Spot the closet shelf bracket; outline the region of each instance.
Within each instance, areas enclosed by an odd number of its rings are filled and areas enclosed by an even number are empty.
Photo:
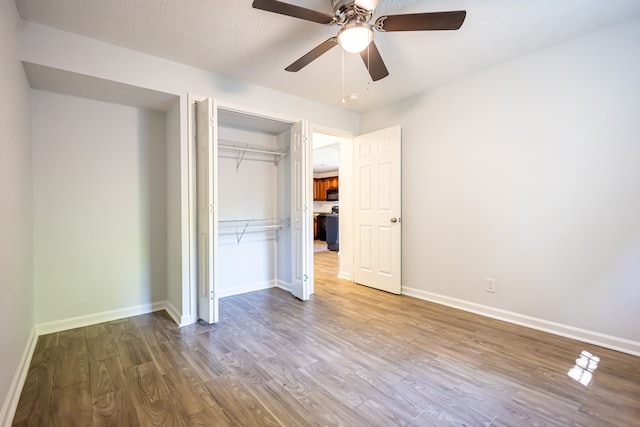
[[[290,222],[289,217],[283,220],[279,219],[251,219],[229,220],[222,220],[218,221],[220,225],[219,230],[219,234],[228,234],[235,233],[237,245],[239,244],[247,232],[261,232],[275,230],[277,241],[284,228],[289,227]]]
[[[249,145],[242,146],[234,145],[218,144],[218,148],[221,150],[233,151],[237,152],[235,159],[236,159],[236,171],[238,170],[247,153],[252,154],[258,157],[254,160],[264,160],[264,158],[259,156],[273,156],[273,163],[277,166],[281,158],[287,155],[287,149],[263,149],[250,147]]]

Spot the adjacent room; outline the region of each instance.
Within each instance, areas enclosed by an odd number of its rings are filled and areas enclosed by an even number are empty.
[[[126,1],[0,0],[0,207],[0,264],[1,310],[7,318],[0,330],[0,425],[321,425],[636,426],[640,417],[640,99],[640,2],[633,0],[485,0],[245,0]]]

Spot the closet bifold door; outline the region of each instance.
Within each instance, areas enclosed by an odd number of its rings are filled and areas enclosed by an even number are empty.
[[[293,119],[268,115],[237,106],[218,103],[215,107],[215,123],[213,127],[213,146],[210,157],[203,153],[198,163],[211,160],[213,171],[209,178],[213,192],[213,234],[209,234],[213,239],[211,263],[201,262],[202,267],[209,265],[216,267],[210,275],[214,291],[214,301],[220,298],[277,287],[288,291],[301,300],[307,300],[313,292],[313,246],[311,201],[312,189],[309,126],[307,122],[297,122]],[[208,191],[205,177],[198,175],[203,184],[198,187],[198,194]],[[201,234],[202,257],[207,257],[205,233]],[[205,293],[200,293],[199,304],[205,311]],[[198,148],[198,153],[206,151],[204,141]],[[206,206],[199,206],[203,219]],[[204,127],[197,131],[202,134],[208,130]],[[201,273],[204,278],[207,274],[206,267]],[[203,118],[208,115],[199,111]],[[203,221],[202,230],[207,226]]]
[[[198,317],[208,323],[218,323],[218,297],[216,292],[217,258],[217,180],[215,167],[217,163],[216,118],[216,111],[215,104],[212,99],[208,98],[196,104],[196,181],[197,215],[197,249]]]
[[[310,164],[311,160],[310,136],[308,122],[304,121],[293,125],[291,132],[291,206],[291,238],[292,260],[291,270],[292,294],[303,301],[308,299],[313,292],[313,233],[312,226],[313,222],[311,208],[311,199],[313,192],[313,183]]]

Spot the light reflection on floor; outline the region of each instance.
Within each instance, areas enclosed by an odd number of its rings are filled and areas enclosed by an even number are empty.
[[[575,366],[570,369],[567,375],[585,386],[590,385],[592,381],[594,372],[597,368],[600,361],[600,358],[587,351],[583,350],[576,362]]]

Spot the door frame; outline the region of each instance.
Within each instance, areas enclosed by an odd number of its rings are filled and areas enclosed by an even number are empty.
[[[353,150],[354,148],[353,141],[356,136],[353,132],[348,131],[315,124],[312,123],[310,133],[321,133],[341,138],[340,147],[339,182],[340,188],[340,218],[339,226],[340,246],[339,269],[338,278],[351,281],[354,267],[353,250],[354,239],[353,226],[354,215],[353,208],[354,193],[353,186]],[[313,178],[313,158],[310,165],[311,170],[310,174]]]
[[[188,126],[187,130],[188,150],[188,193],[189,197],[188,204],[188,212],[189,224],[188,229],[189,287],[188,291],[191,323],[195,323],[198,319],[198,285],[197,276],[198,272],[197,265],[197,221],[196,154],[197,150],[195,133],[196,127],[196,111],[195,104],[212,97],[216,109],[222,109],[282,122],[292,125],[298,122],[304,121],[304,119],[272,112],[249,106],[226,102],[210,96],[197,95],[189,93],[187,97],[187,118]],[[310,262],[309,269],[313,273],[313,242],[312,237],[308,250],[312,252],[309,254]],[[313,274],[311,274],[311,282],[308,286],[313,290]],[[309,207],[308,214],[312,219],[312,209]],[[183,299],[185,293],[183,288]],[[312,133],[309,132],[309,139]]]

